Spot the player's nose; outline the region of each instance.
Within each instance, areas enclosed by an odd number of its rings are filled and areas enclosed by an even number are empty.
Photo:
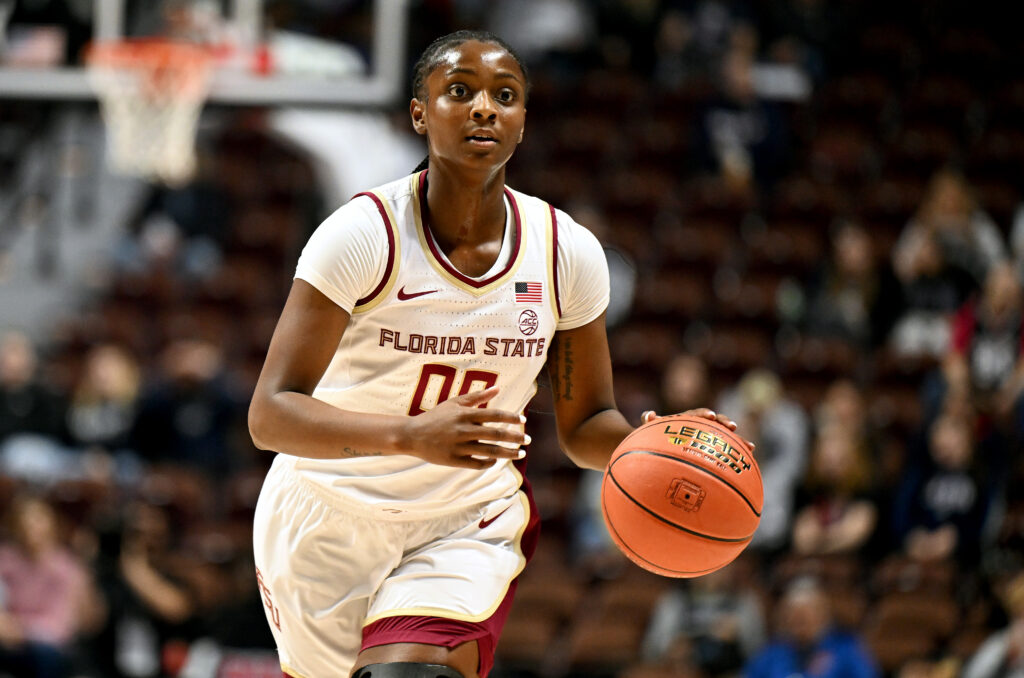
[[[483,119],[492,120],[496,119],[497,109],[489,93],[484,90],[480,90],[475,96],[472,102],[472,114],[473,118],[478,120]]]

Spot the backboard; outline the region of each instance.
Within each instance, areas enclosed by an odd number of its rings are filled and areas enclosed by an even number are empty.
[[[95,99],[80,53],[84,42],[101,43],[129,38],[172,37],[208,46],[216,56],[208,100],[217,103],[251,105],[311,105],[382,106],[395,102],[404,83],[407,0],[66,0],[42,5],[64,5],[67,10],[34,14],[22,7],[40,3],[0,0],[0,98],[71,100]]]

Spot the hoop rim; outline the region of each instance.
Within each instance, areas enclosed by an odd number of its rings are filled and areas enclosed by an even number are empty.
[[[140,65],[167,65],[186,70],[201,70],[213,61],[213,53],[209,48],[192,43],[164,38],[124,38],[116,40],[90,43],[85,49],[85,62],[90,67],[112,67],[116,68]]]

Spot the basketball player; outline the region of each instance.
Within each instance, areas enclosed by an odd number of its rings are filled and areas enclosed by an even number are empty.
[[[523,135],[528,87],[526,68],[505,42],[486,32],[457,32],[431,43],[416,65],[410,113],[414,129],[427,137],[430,168],[360,195],[331,215],[314,233],[299,259],[294,283],[276,329],[250,406],[249,427],[257,447],[279,452],[266,479],[255,516],[254,543],[258,582],[286,677],[325,678],[348,675],[378,678],[471,678],[488,675],[518,577],[535,546],[539,520],[522,473],[525,416],[538,373],[547,365],[561,446],[578,466],[602,470],[616,446],[633,428],[615,406],[604,318],[609,292],[606,262],[598,241],[562,211],[504,186],[505,166]],[[716,419],[709,409],[690,413]]]

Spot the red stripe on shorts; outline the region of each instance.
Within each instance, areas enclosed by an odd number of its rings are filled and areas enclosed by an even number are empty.
[[[382,618],[364,627],[362,649],[395,643],[419,643],[451,648],[473,640],[477,640],[479,655],[479,665],[478,672],[481,678],[486,678],[494,665],[494,654],[502,631],[510,611],[518,581],[516,578],[510,585],[503,599],[491,617],[479,622],[469,622],[439,617],[425,616],[398,616]],[[527,560],[531,558],[536,547],[540,529],[540,519],[534,503],[530,486],[524,477],[523,491],[527,494],[530,508],[529,522],[521,538],[521,549]]]

